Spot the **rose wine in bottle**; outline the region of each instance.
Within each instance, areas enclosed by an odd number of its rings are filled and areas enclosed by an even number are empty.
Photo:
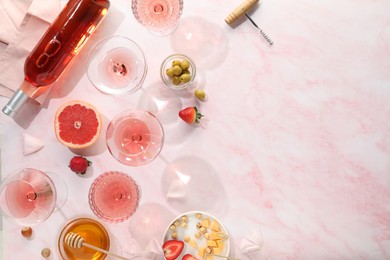
[[[79,52],[105,16],[110,5],[110,0],[70,0],[26,59],[24,67],[25,79],[21,86],[3,109],[2,111],[7,115],[12,117],[16,115],[19,110],[30,98],[35,99],[44,91],[45,87],[55,82],[75,55]]]

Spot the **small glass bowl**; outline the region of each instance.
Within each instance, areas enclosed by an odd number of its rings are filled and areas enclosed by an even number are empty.
[[[111,36],[103,39],[94,45],[88,56],[87,69],[87,75],[91,83],[99,90],[104,93],[114,95],[121,95],[130,94],[141,88],[147,73],[147,64],[146,59],[142,50],[137,43],[130,39],[122,36]]]
[[[89,218],[79,218],[71,221],[66,224],[62,229],[58,239],[58,248],[62,259],[77,260],[88,260],[93,259],[98,260],[102,260],[106,258],[106,254],[100,252],[87,247],[75,248],[68,246],[65,242],[65,236],[70,232],[82,235],[86,243],[92,244],[96,246],[105,250],[110,250],[110,238],[108,233],[104,226],[96,220]]]
[[[178,90],[186,89],[188,87],[192,84],[196,76],[196,67],[194,61],[189,57],[183,54],[173,54],[164,59],[164,60],[161,65],[160,71],[160,75],[162,80],[166,86],[170,87],[171,89]],[[191,77],[189,81],[185,83],[181,83],[177,85],[173,84],[172,80],[173,79],[166,74],[167,69],[172,68],[172,62],[176,60],[180,61],[186,60],[188,61],[190,66],[188,69],[189,72]]]

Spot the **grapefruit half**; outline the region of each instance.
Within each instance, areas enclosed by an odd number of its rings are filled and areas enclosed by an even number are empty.
[[[87,102],[76,100],[65,103],[56,111],[54,126],[57,139],[64,145],[70,148],[77,149],[85,148],[90,146],[96,142],[100,134],[102,126],[102,122],[100,114],[96,108]]]

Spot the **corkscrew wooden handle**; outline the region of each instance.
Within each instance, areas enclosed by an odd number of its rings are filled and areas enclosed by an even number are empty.
[[[245,0],[244,2],[233,11],[225,18],[225,22],[230,25],[232,24],[241,17],[248,11],[253,8],[256,3],[260,1],[258,0]]]

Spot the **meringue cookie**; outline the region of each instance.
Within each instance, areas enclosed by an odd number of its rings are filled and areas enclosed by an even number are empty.
[[[251,230],[250,234],[246,236],[246,237],[242,239],[240,245],[240,249],[243,251],[241,252],[247,253],[259,250],[261,249],[263,242],[263,240],[261,232],[257,230]]]
[[[25,155],[25,156],[36,152],[40,150],[45,146],[43,142],[40,140],[27,134],[23,133],[23,155]]]

